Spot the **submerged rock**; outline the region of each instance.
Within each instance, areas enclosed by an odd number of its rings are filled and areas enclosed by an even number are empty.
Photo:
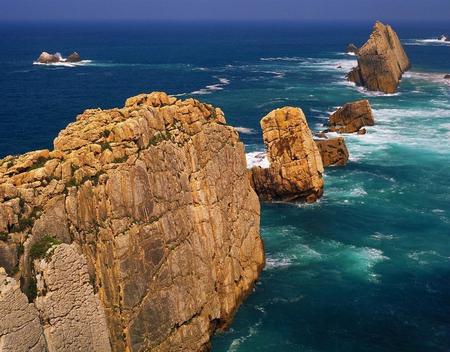
[[[66,60],[67,62],[71,62],[74,63],[79,62],[81,61],[81,57],[80,56],[77,52],[74,52],[68,56]]]
[[[322,196],[324,182],[322,176],[324,170],[318,148],[314,141],[305,117],[301,109],[292,107],[286,107],[272,111],[260,121],[263,132],[263,137],[267,150],[267,156],[270,163],[269,168],[253,167],[249,173],[249,177],[260,199],[264,201],[300,201],[313,202]]]
[[[23,283],[22,289],[27,291],[36,320],[36,338],[32,337],[30,328],[22,343],[32,347],[39,341],[40,331],[44,329],[46,341],[60,347],[66,342],[78,350],[147,351],[203,351],[208,347],[211,334],[229,325],[240,303],[251,292],[264,264],[263,244],[259,234],[260,203],[247,177],[244,146],[235,130],[227,125],[222,110],[193,99],[178,100],[163,93],[140,94],[127,100],[124,108],[107,110],[88,109],[58,135],[54,142],[54,149],[37,151],[0,160],[0,231],[21,239],[20,268],[16,275]],[[10,303],[0,305],[0,313],[11,318],[0,323],[2,340],[6,331],[1,324],[23,327],[23,322],[16,317],[15,309],[27,309],[26,298],[17,287],[17,293],[21,298],[20,308]],[[48,245],[62,243],[53,250],[46,251]],[[106,341],[104,320],[106,324],[110,346]],[[21,338],[14,335],[8,336],[13,342]],[[93,331],[98,341],[92,341]],[[82,323],[87,316],[89,323]]]
[[[349,157],[349,153],[345,143],[345,139],[342,136],[330,138],[321,136],[320,138],[316,138],[315,142],[318,147],[322,159],[323,167],[334,166],[342,166],[347,164]]]
[[[368,100],[361,100],[346,104],[330,115],[328,122],[328,127],[327,131],[342,133],[352,133],[360,131],[365,126],[374,126],[374,119],[372,110]]]
[[[352,43],[347,46],[346,52],[349,53],[357,54],[359,50],[357,46],[354,44]]]
[[[369,40],[359,49],[357,54],[358,64],[347,76],[348,80],[371,91],[380,91],[386,93],[395,93],[403,73],[410,69],[410,62],[396,33],[389,25],[385,25],[380,22],[376,22]]]

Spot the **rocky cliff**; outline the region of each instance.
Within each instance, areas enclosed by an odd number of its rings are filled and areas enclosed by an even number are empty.
[[[306,118],[301,109],[292,107],[286,107],[272,111],[260,121],[263,137],[267,150],[267,154],[270,164],[269,168],[254,167],[248,173],[253,186],[262,201],[267,201],[279,200],[284,201],[301,201],[314,202],[323,195],[323,167],[320,154],[307,123]]]
[[[95,351],[199,351],[207,349],[211,334],[229,323],[242,299],[250,292],[264,264],[263,246],[259,234],[260,203],[247,178],[244,147],[234,129],[227,125],[221,110],[194,100],[178,100],[163,93],[151,93],[129,98],[124,108],[108,110],[87,110],[57,136],[53,151],[43,150],[0,159],[0,253],[6,253],[0,263],[7,271],[0,269],[0,312],[4,318],[0,324],[0,346],[2,351],[20,351]]]
[[[385,25],[380,22],[376,22],[369,40],[357,51],[358,66],[351,71],[348,75],[349,80],[372,91],[380,91],[386,93],[395,93],[403,73],[410,68],[410,62],[396,33],[389,25]]]

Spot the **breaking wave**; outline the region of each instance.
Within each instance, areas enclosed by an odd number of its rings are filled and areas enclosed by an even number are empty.
[[[191,92],[190,94],[195,95],[203,95],[210,94],[216,91],[223,90],[226,85],[230,84],[230,80],[229,80],[225,78],[216,77],[218,80],[220,82],[212,85],[207,85],[206,87],[196,91]]]
[[[76,67],[89,65],[93,63],[93,61],[91,60],[83,60],[79,62],[69,62],[63,61],[52,63],[44,63],[36,62],[38,61],[33,62],[33,65],[47,66],[62,67]]]

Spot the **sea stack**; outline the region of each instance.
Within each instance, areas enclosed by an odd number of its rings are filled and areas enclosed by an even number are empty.
[[[0,345],[10,351],[47,351],[47,345],[54,351],[207,351],[212,333],[229,325],[238,306],[251,291],[264,265],[263,245],[260,235],[260,203],[247,177],[244,146],[234,128],[228,125],[221,110],[193,99],[179,100],[164,93],[157,92],[129,98],[124,107],[108,110],[88,109],[56,136],[53,150],[42,150],[0,159],[0,242],[5,243],[1,252],[7,252],[0,269]]]
[[[357,54],[358,64],[347,76],[348,80],[371,91],[380,91],[386,93],[395,93],[397,89],[403,73],[410,69],[410,62],[396,33],[389,25],[385,25],[377,21],[373,28],[373,31],[368,41],[359,49]]]
[[[324,183],[322,175],[324,170],[320,154],[307,123],[305,115],[301,109],[292,107],[285,107],[271,112],[260,121],[263,133],[263,137],[267,150],[267,156],[270,163],[269,168],[253,167],[249,173],[252,183],[260,199],[264,201],[300,201],[313,202],[322,196]]]
[[[322,162],[324,167],[335,166],[343,166],[347,164],[349,158],[349,154],[348,150],[346,146],[344,137],[340,136],[334,137],[330,137],[324,133],[316,135],[314,140],[319,150],[321,156]]]
[[[374,126],[374,119],[372,110],[368,100],[354,101],[356,102],[347,103],[329,116],[327,132],[350,133],[358,132],[365,126]]]

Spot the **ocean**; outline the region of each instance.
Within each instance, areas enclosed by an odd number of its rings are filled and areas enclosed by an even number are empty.
[[[182,98],[192,97],[223,108],[229,124],[238,127],[246,148],[250,166],[264,149],[258,121],[273,109],[287,105],[302,107],[313,130],[320,130],[329,113],[344,103],[368,98],[375,112],[376,126],[367,128],[367,134],[345,136],[351,157],[348,166],[326,169],[324,198],[314,204],[262,204],[261,230],[267,254],[267,265],[253,293],[241,306],[229,330],[215,336],[212,342],[212,352],[289,351],[311,352],[388,351],[450,351],[450,81],[442,78],[450,71],[450,45],[432,40],[441,34],[450,32],[450,23],[393,23],[414,68],[403,77],[398,93],[386,95],[367,92],[346,82],[345,75],[357,61],[344,51],[348,43],[363,44],[370,34],[372,23],[115,23],[0,23],[0,157],[36,149],[50,148],[57,133],[86,108],[122,106],[127,97],[143,92],[164,91]],[[43,66],[32,63],[43,50],[64,55],[78,51],[85,61],[76,65]]]

